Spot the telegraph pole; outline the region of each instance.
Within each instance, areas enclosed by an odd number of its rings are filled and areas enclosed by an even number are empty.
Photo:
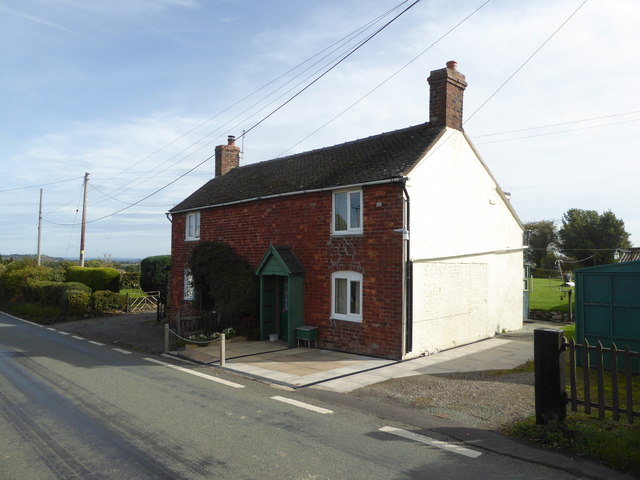
[[[87,190],[89,173],[85,173],[84,180],[83,206],[82,216],[81,231],[80,252],[79,265],[84,268],[85,254],[85,240],[86,218],[87,196]]]
[[[42,214],[43,194],[43,190],[41,187],[40,191],[39,210],[38,227],[37,250],[37,265],[40,266],[41,264],[41,234]]]

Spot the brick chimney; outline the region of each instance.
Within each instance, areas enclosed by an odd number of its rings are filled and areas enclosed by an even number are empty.
[[[430,114],[429,123],[432,126],[444,126],[462,130],[463,112],[463,93],[467,85],[465,80],[465,76],[457,71],[457,62],[453,61],[449,61],[443,69],[431,71],[428,80],[430,87],[430,95],[429,110]]]
[[[235,145],[235,136],[228,135],[228,145],[220,145],[215,147],[215,177],[222,176],[234,168],[239,167],[240,152],[240,148]]]

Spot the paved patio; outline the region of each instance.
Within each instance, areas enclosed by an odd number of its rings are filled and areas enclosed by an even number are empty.
[[[538,328],[560,328],[559,324],[544,322],[525,323],[521,330],[499,335],[492,338],[411,360],[398,361],[306,347],[288,348],[285,342],[255,341],[231,341],[226,343],[226,367],[220,367],[220,347],[218,343],[171,353],[177,356],[200,363],[227,369],[254,378],[295,388],[314,386],[340,392],[347,392],[389,379],[415,375],[475,371],[513,368],[533,359],[533,329]]]

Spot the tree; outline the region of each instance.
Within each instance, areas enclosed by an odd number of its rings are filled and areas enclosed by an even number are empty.
[[[550,248],[554,248],[558,242],[558,235],[557,228],[554,222],[550,220],[543,220],[541,221],[524,223],[525,230],[529,233],[529,240],[528,244],[530,248],[525,253],[525,257],[528,262],[534,263],[537,268],[543,268],[544,259],[548,254]]]
[[[619,248],[627,248],[631,246],[629,233],[625,230],[623,220],[619,219],[609,210],[601,214],[594,210],[574,209],[569,210],[563,215],[562,226],[558,232],[560,248],[563,253],[579,260],[576,268],[608,263],[612,263],[615,250]]]

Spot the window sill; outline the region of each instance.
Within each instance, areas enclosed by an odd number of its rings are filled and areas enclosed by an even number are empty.
[[[354,230],[352,231],[345,231],[333,232],[332,231],[331,236],[361,236],[365,233],[361,230]]]
[[[337,316],[335,314],[331,316],[331,320],[334,321],[344,321],[352,323],[356,323],[361,324],[362,322],[362,318],[352,318]]]

